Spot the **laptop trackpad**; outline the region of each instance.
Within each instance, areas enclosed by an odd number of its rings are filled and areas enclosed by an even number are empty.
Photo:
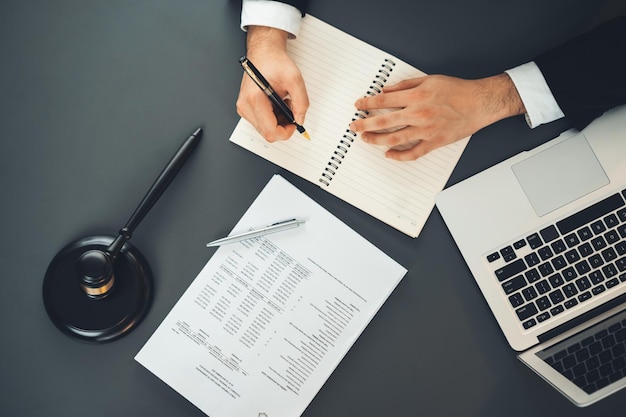
[[[542,216],[579,198],[609,183],[609,179],[587,141],[583,133],[577,133],[576,135],[557,144],[512,166],[513,171],[537,215]]]

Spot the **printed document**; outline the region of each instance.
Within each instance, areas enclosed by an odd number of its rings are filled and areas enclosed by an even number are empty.
[[[231,232],[238,233],[290,218],[304,219],[306,223],[297,228],[219,247],[135,358],[138,362],[211,417],[231,417],[244,416],[291,417],[301,415],[335,368],[405,274],[405,269],[280,176],[275,174]]]

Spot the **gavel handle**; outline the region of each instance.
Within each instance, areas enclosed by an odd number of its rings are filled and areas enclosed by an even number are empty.
[[[131,238],[133,232],[163,193],[172,181],[189,157],[204,134],[202,128],[198,128],[186,139],[165,167],[144,197],[124,227],[119,232],[118,236],[107,249],[109,256],[113,259],[115,259],[126,241]]]

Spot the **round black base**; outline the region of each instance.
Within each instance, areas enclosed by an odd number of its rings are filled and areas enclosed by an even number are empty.
[[[115,283],[108,294],[102,298],[89,297],[81,288],[78,269],[78,260],[84,252],[95,249],[105,251],[113,241],[114,237],[101,235],[82,238],[67,245],[53,258],[45,274],[43,285],[43,299],[46,311],[54,324],[63,332],[71,336],[85,341],[98,343],[111,341],[123,336],[135,328],[147,313],[152,297],[152,276],[150,268],[142,254],[126,241],[114,264]]]

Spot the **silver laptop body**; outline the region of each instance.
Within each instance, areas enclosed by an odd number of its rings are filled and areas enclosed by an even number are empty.
[[[516,155],[444,190],[437,196],[437,206],[471,272],[511,347],[520,353],[519,358],[577,405],[588,405],[626,385],[626,360],[619,356],[626,343],[626,317],[618,316],[626,306],[626,105],[604,114],[581,132],[571,130],[536,148]],[[599,359],[598,345],[611,352]]]

